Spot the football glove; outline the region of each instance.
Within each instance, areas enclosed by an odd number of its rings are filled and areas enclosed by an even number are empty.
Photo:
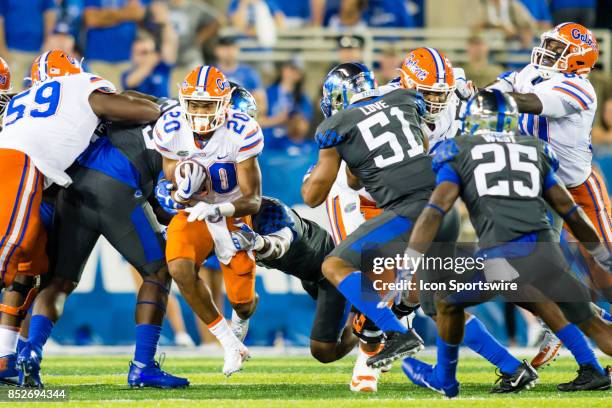
[[[174,188],[173,183],[163,178],[158,181],[155,190],[155,194],[158,201],[163,209],[170,214],[177,214],[179,209],[184,209],[185,207],[175,201],[172,197],[172,191]]]

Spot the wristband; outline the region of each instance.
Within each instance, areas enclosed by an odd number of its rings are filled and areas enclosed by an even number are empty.
[[[576,204],[565,214],[561,217],[565,220],[571,216],[574,212],[580,208],[580,206]]]
[[[431,208],[437,211],[443,216],[447,215],[446,214],[446,213],[443,209],[436,205],[431,203],[427,203],[426,206],[427,207]]]
[[[235,211],[235,206],[231,203],[222,203],[217,206],[218,211],[219,215],[226,217],[230,217],[234,215]]]

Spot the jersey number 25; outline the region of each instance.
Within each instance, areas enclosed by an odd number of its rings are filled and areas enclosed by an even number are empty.
[[[510,143],[504,146],[507,146],[508,156],[503,144],[484,144],[473,147],[471,151],[471,156],[473,160],[478,161],[483,160],[485,156],[492,154],[494,161],[479,163],[474,170],[474,178],[479,196],[510,196],[510,180],[499,180],[495,185],[488,185],[487,180],[487,175],[501,172],[509,165],[511,170],[528,174],[530,179],[531,186],[526,185],[522,180],[512,180],[512,190],[518,195],[524,197],[537,197],[540,193],[540,173],[535,163],[538,159],[536,147]],[[526,161],[520,160],[526,157]]]

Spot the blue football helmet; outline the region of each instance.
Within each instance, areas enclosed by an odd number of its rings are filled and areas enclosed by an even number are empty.
[[[463,123],[463,129],[462,133],[470,135],[491,134],[499,134],[514,135],[517,126],[519,113],[516,102],[509,94],[494,89],[492,90],[481,90],[467,102],[465,113],[462,119]]]
[[[230,85],[233,89],[231,97],[230,106],[232,109],[240,111],[248,114],[251,118],[256,119],[258,114],[257,107],[255,99],[251,93],[247,89],[235,83],[230,81]]]
[[[327,75],[323,84],[323,92],[320,104],[321,110],[326,118],[349,106],[354,95],[364,92],[377,89],[377,82],[373,74],[368,67],[361,63],[353,62],[340,64],[333,68]]]

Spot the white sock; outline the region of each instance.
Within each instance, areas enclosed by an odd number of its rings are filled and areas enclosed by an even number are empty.
[[[236,336],[232,332],[230,327],[225,319],[221,318],[218,322],[208,327],[211,332],[219,341],[224,349],[231,347],[236,347],[240,345],[240,342]]]
[[[4,356],[16,353],[17,343],[18,338],[19,334],[19,329],[7,326],[0,326],[0,356]]]
[[[233,325],[244,325],[247,321],[248,323],[248,319],[243,319],[238,316],[236,312],[233,309],[231,319]]]

